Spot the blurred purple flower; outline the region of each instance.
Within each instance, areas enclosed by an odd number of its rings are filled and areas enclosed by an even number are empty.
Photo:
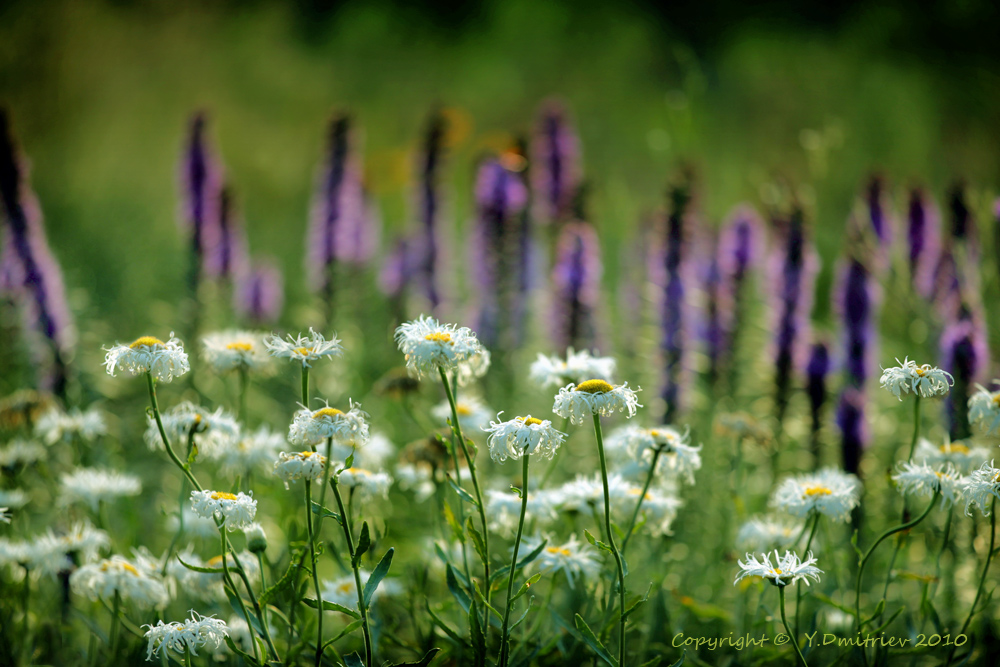
[[[571,347],[578,349],[591,349],[595,347],[596,335],[595,314],[597,310],[602,269],[598,237],[592,226],[584,222],[574,222],[568,224],[561,230],[556,249],[556,261],[552,272],[554,337],[559,351]]]
[[[818,467],[820,455],[819,448],[819,433],[822,427],[823,415],[823,410],[827,397],[826,379],[831,367],[829,347],[825,341],[814,342],[811,348],[805,372],[806,378],[806,392],[809,399],[811,421],[810,430],[810,442],[814,457],[814,461]]]
[[[865,202],[868,220],[881,248],[887,251],[893,240],[892,220],[886,200],[885,185],[884,178],[879,175],[875,175],[870,178],[866,189]]]
[[[239,274],[234,292],[234,308],[239,316],[256,326],[271,325],[279,320],[284,303],[283,279],[281,271],[272,260],[257,258],[248,270]]]
[[[845,382],[849,386],[860,390],[864,387],[873,370],[877,356],[877,332],[875,318],[879,297],[878,287],[865,263],[855,254],[859,250],[853,250],[841,265],[836,302],[838,314],[841,320],[844,349],[844,362]]]
[[[844,470],[853,474],[859,474],[860,463],[863,451],[867,447],[869,436],[864,409],[866,401],[865,391],[851,388],[845,388],[841,395],[836,416],[836,421],[841,433],[841,451]]]
[[[219,198],[218,231],[218,241],[215,247],[208,255],[206,265],[207,273],[215,277],[234,279],[246,270],[247,258],[247,242],[243,226],[236,209],[233,192],[229,186],[222,188]]]
[[[573,203],[579,186],[580,176],[580,143],[566,110],[561,103],[550,100],[544,104],[541,110],[531,150],[532,178],[532,187],[535,203],[535,218],[542,224],[549,224],[570,219],[573,213]]]
[[[427,298],[431,313],[437,312],[442,300],[438,284],[440,242],[438,237],[441,217],[440,171],[444,156],[444,140],[447,127],[444,115],[439,112],[432,114],[425,136],[423,152],[420,159],[420,178],[418,196],[418,204],[420,231],[417,242],[411,243],[409,251],[415,258],[412,269]]]
[[[947,396],[946,409],[951,440],[959,440],[969,437],[971,433],[968,421],[967,406],[975,382],[982,379],[989,366],[989,353],[985,328],[981,312],[964,305],[959,308],[956,319],[947,324],[941,336],[940,344],[943,360],[942,367],[954,376],[954,384]]]
[[[198,112],[191,119],[187,142],[181,166],[181,176],[184,204],[183,224],[187,227],[190,234],[192,260],[189,277],[189,287],[194,293],[202,276],[211,274],[213,258],[220,240],[219,218],[220,214],[222,183],[221,168],[209,147],[206,135],[207,115],[203,112]]]
[[[922,189],[914,188],[910,193],[907,218],[908,259],[911,283],[918,294],[929,299],[934,291],[934,276],[935,268],[941,252],[940,225],[940,214],[930,195]]]

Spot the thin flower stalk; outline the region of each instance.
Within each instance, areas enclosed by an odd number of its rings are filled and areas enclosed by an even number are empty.
[[[623,555],[634,531],[638,516],[642,505],[654,477],[658,462],[663,450],[660,446],[654,449],[652,461],[643,486],[630,520],[626,531],[621,548],[621,552]]]
[[[365,650],[365,667],[371,667],[373,663],[373,645],[371,636],[367,605],[364,600],[363,588],[359,568],[360,564],[356,554],[350,514],[346,509],[339,489],[338,478],[334,476],[331,482],[339,513],[342,519],[341,524],[343,528],[354,577],[356,590],[358,598],[358,605],[361,616]],[[321,640],[317,649],[317,667],[320,659]]]
[[[525,452],[522,456],[522,502],[508,579],[507,594],[501,632],[500,656],[498,661],[499,667],[506,667],[510,656],[509,635],[509,621],[514,589],[513,589],[519,549],[521,541],[528,500],[528,473],[529,455]]]
[[[785,586],[779,586],[779,602],[781,619],[787,634],[791,639],[791,642],[795,650],[802,667],[809,667],[798,644],[796,637],[789,625],[786,614],[785,607]],[[796,608],[796,617],[799,611]]]
[[[970,611],[962,626],[958,636],[964,635],[970,624],[972,619],[976,612],[976,608],[982,595],[988,573],[994,553],[996,534],[996,497],[994,497],[991,504],[991,520],[989,549],[987,551],[986,559],[975,597],[970,609]],[[957,646],[952,646],[946,662],[946,667],[952,663]]]
[[[604,504],[604,522],[605,536],[615,560],[618,578],[619,596],[619,640],[618,665],[625,666],[625,606],[626,602],[625,575],[622,557],[615,543],[610,516],[611,506],[608,477],[608,472],[603,440],[600,415],[595,412],[593,418],[602,476]]]

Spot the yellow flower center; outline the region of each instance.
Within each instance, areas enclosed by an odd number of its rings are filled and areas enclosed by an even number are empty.
[[[641,489],[637,488],[631,488],[626,492],[630,495],[634,496],[638,496],[642,493]],[[652,500],[652,495],[648,492],[642,496],[644,500]]]
[[[227,492],[214,491],[211,495],[211,500],[237,500],[237,495]]]
[[[303,451],[299,453],[302,458],[308,458],[315,454],[315,452],[309,451]]]
[[[774,569],[773,572],[777,575],[782,575],[782,570],[780,569]]]
[[[992,398],[993,403],[998,406],[1000,406],[1000,392],[999,392],[995,394],[994,394]]]
[[[549,553],[566,556],[571,556],[571,552],[568,549],[560,547],[547,547],[546,550]]]
[[[294,350],[297,354],[304,355],[308,355],[312,353],[314,349],[307,347],[299,347]]]
[[[339,585],[337,589],[340,593],[347,594],[353,592],[353,586],[350,582],[346,582]]]
[[[960,443],[951,443],[949,444],[945,444],[940,447],[940,451],[946,454],[951,453],[968,454],[970,449],[965,445]]]
[[[922,377],[927,373],[927,369],[926,369],[922,367],[919,367],[915,369],[915,371],[917,375]]]
[[[139,572],[134,566],[129,563],[125,562],[118,562],[113,564],[120,566],[124,570],[137,577],[139,576]],[[101,571],[105,572],[109,570],[112,563],[106,560],[101,566]]]
[[[540,419],[532,417],[530,415],[518,418],[523,424],[528,425],[540,425],[543,423]]]
[[[461,416],[468,416],[472,414],[472,410],[466,405],[462,404],[458,404],[456,408],[457,414]]]
[[[446,332],[433,332],[425,335],[425,340],[434,342],[443,343],[451,343],[451,337],[450,333]]]
[[[807,487],[804,491],[804,496],[825,496],[832,495],[832,491],[828,488],[823,486],[818,485],[816,486]]]
[[[149,347],[158,346],[156,345],[162,346],[164,345],[163,341],[151,336],[141,336],[128,346],[132,349],[136,349],[144,346]]]
[[[335,408],[327,407],[317,411],[312,414],[312,419],[318,419],[324,417],[330,417],[331,419],[343,414],[345,414],[340,410]]]
[[[243,352],[250,352],[253,347],[251,343],[247,342],[237,341],[239,342],[233,342],[226,345],[226,349],[234,351]]]
[[[212,558],[206,562],[205,567],[221,567],[223,559],[222,555],[219,555]]]
[[[610,392],[615,388],[604,380],[596,379],[592,379],[581,383],[576,388],[577,391],[593,394]]]

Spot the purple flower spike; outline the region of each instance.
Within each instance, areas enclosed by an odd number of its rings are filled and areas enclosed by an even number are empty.
[[[249,270],[239,275],[234,296],[234,308],[239,316],[256,326],[271,325],[279,320],[284,303],[283,279],[281,271],[273,261],[268,259],[258,259]]]
[[[869,437],[864,408],[866,400],[864,391],[848,388],[842,392],[836,415],[836,421],[841,433],[841,450],[844,470],[855,475],[859,474],[860,464],[863,451],[867,446]]]
[[[957,241],[962,242],[968,247],[970,252],[975,252],[978,240],[975,221],[972,212],[967,203],[967,195],[965,185],[957,182],[951,189],[948,196],[948,206],[950,214],[950,230],[951,238]]]
[[[810,441],[815,467],[819,467],[820,458],[819,443],[819,434],[822,427],[823,411],[827,396],[827,387],[826,382],[831,366],[829,347],[826,342],[821,341],[813,344],[810,351],[809,360],[806,366],[806,392],[809,399],[811,420]]]
[[[486,347],[496,347],[500,342],[502,321],[508,320],[514,306],[514,298],[518,290],[518,280],[524,268],[519,265],[522,230],[519,224],[519,215],[527,203],[527,190],[520,174],[508,168],[500,159],[489,159],[482,163],[478,172],[476,188],[477,221],[474,236],[473,258],[480,303],[477,332]]]
[[[40,209],[28,182],[27,174],[17,150],[5,110],[0,108],[0,201],[5,222],[3,234],[4,253],[0,273],[5,284],[12,289],[25,309],[26,321],[43,336],[51,353],[51,358],[43,360],[49,364],[45,381],[49,388],[59,396],[65,395],[67,376],[66,357],[71,351],[74,336],[70,313],[65,300],[65,292],[61,271],[48,246]]]
[[[871,177],[866,190],[865,203],[871,228],[879,242],[880,247],[887,249],[891,245],[893,233],[891,218],[886,200],[884,178],[878,175]]]
[[[921,189],[913,189],[910,194],[907,219],[908,260],[912,285],[919,295],[930,299],[934,289],[934,270],[941,253],[940,224],[940,214],[930,195]]]
[[[202,275],[211,274],[213,258],[220,240],[219,217],[220,213],[222,182],[221,168],[209,147],[206,135],[207,116],[199,111],[191,120],[187,145],[182,163],[182,182],[184,197],[184,210],[183,223],[188,227],[193,257],[189,287],[194,293]]]
[[[423,151],[419,163],[420,177],[418,196],[418,205],[420,228],[420,235],[409,251],[415,258],[413,270],[426,296],[431,313],[436,312],[441,304],[442,298],[438,284],[439,260],[441,253],[441,245],[438,237],[441,217],[442,201],[440,190],[440,174],[445,150],[444,146],[447,127],[444,114],[434,113],[431,118],[425,137]]]
[[[246,270],[247,260],[247,242],[245,233],[235,205],[234,196],[230,187],[223,187],[219,199],[218,230],[218,242],[208,258],[207,266],[209,274],[215,277],[226,278],[234,280]]]
[[[843,329],[845,382],[848,386],[858,389],[863,389],[873,370],[877,353],[875,349],[877,332],[874,320],[878,301],[878,288],[865,263],[857,256],[853,254],[845,260],[841,268],[836,302]]]
[[[989,364],[989,353],[986,334],[981,313],[962,305],[957,318],[946,326],[941,337],[942,366],[954,376],[954,384],[947,397],[946,408],[950,434],[953,441],[968,438],[972,434],[968,421],[967,405],[975,382],[983,379],[983,375]]]
[[[570,219],[573,213],[573,202],[580,184],[580,143],[565,108],[559,102],[549,101],[542,107],[531,151],[532,161],[532,187],[535,198],[535,217],[542,224],[549,224]]]
[[[558,350],[572,347],[579,349],[591,349],[595,347],[596,335],[595,313],[597,309],[602,268],[597,234],[590,224],[583,222],[574,222],[566,225],[561,231],[556,249],[556,261],[552,274],[554,307],[555,339]]]

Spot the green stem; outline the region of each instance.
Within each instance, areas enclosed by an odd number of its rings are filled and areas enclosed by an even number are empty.
[[[513,589],[518,553],[522,535],[528,499],[528,472],[529,456],[525,451],[522,455],[522,501],[518,527],[516,533],[508,580],[506,603],[501,631],[500,657],[498,661],[499,667],[506,667],[509,659],[509,618],[512,605]]]
[[[113,599],[111,626],[109,633],[110,652],[109,657],[110,662],[114,664],[116,660],[120,633],[120,619],[121,597],[119,592],[116,588]]]
[[[959,635],[964,635],[976,611],[976,607],[983,592],[985,583],[992,559],[995,546],[996,530],[996,498],[994,497],[991,504],[991,529],[989,549],[988,549],[985,563],[975,597],[969,613],[962,626]],[[946,667],[952,662],[957,646],[952,646],[946,663]]]
[[[941,575],[942,563],[945,552],[949,546],[951,529],[954,515],[954,507],[951,507],[946,522],[941,545],[938,555],[935,561],[935,571],[933,589],[930,596],[931,600],[935,597],[939,586]]]
[[[817,530],[821,515],[819,512],[813,512],[815,514],[807,542],[803,551],[804,558],[808,558],[809,551]],[[800,617],[799,610],[801,606],[801,581],[796,582],[796,606],[794,619],[795,623],[795,635],[792,637],[797,637],[800,627],[799,621]]]
[[[342,521],[342,525],[346,539],[357,591],[359,609],[361,616],[366,658],[365,663],[366,667],[372,667],[373,648],[367,611],[367,606],[364,601],[363,590],[360,574],[358,558],[356,556],[352,527],[349,515],[345,510],[344,502],[340,493],[338,481],[335,476],[332,481],[332,487]]]
[[[192,659],[190,645],[186,643],[185,644],[184,659],[184,663],[186,667],[192,667]]]
[[[181,470],[196,490],[201,491],[203,490],[201,486],[191,472],[189,466],[179,460],[170,443],[165,431],[158,406],[154,381],[151,374],[147,372],[146,375],[149,397],[155,420],[160,434],[166,450],[170,458]]]
[[[912,528],[921,522],[929,514],[940,494],[940,490],[936,490],[925,510],[916,518],[911,521],[889,529],[882,533],[867,551],[861,560],[859,566],[856,584],[856,597],[855,606],[857,631],[860,633],[862,628],[861,624],[860,597],[862,579],[865,566],[879,544],[886,539],[896,533]]]
[[[627,528],[621,549],[621,552],[624,554],[633,532],[642,505],[655,474],[657,463],[662,452],[660,448],[655,448],[654,454],[650,468],[647,474],[646,479]]]
[[[474,460],[470,455],[462,433],[458,416],[457,405],[454,393],[444,370],[440,366],[438,370],[448,398],[452,415],[452,428],[454,438],[461,447],[463,454],[468,466],[474,489],[478,512],[481,520],[485,555],[484,562],[484,595],[486,603],[489,604],[491,596],[489,554],[489,534],[485,512],[485,507],[480,489]],[[488,609],[484,609],[484,628],[489,628]],[[460,478],[455,482],[460,484]]]
[[[249,618],[249,614],[237,589],[230,576],[227,559],[228,546],[228,542],[224,526],[221,520],[217,519],[217,523],[220,533],[222,548],[222,565],[224,582],[238,602],[242,617],[247,623],[248,627],[252,627]],[[251,642],[255,661],[261,663],[256,640]]]
[[[317,636],[315,660],[316,667],[321,665],[323,640],[323,608],[321,592],[317,571],[315,547],[315,537],[312,517],[311,482],[304,481],[308,539],[311,562],[312,577],[318,603],[317,612]]]
[[[265,614],[258,602],[244,568],[230,545],[226,539],[226,546],[233,556],[234,563],[236,567],[236,571],[244,585],[253,607],[254,613],[261,626],[261,630],[269,651],[276,660],[280,661],[280,657],[270,635],[269,627],[267,626]],[[261,563],[261,576],[263,582],[263,568]]]
[[[21,638],[23,642],[24,654],[24,665],[30,662],[29,658],[31,649],[29,617],[30,603],[30,568],[26,565],[22,565],[24,572],[24,582],[22,594],[22,600],[23,612]]]
[[[241,365],[238,370],[240,387],[239,392],[238,415],[241,423],[248,427],[247,418],[248,414],[247,409],[247,398],[249,383],[249,376],[247,368]]]
[[[785,586],[779,586],[779,597],[781,618],[785,629],[789,636],[792,644],[795,649],[797,656],[803,667],[809,667],[798,645],[797,637],[792,632],[787,620],[785,608]]]
[[[303,408],[309,409],[309,368],[303,364],[301,379],[301,395]]]
[[[610,497],[607,465],[604,447],[600,418],[598,414],[594,413],[593,418],[601,469],[605,510],[605,521],[606,537],[616,563],[618,578],[620,604],[619,615],[619,648],[618,663],[621,667],[625,666],[625,597],[626,597],[624,568],[621,556],[615,542],[611,526],[610,511]]]
[[[330,477],[330,470],[332,454],[332,442],[333,438],[329,437],[327,440],[327,445],[326,456],[323,470],[323,474],[319,501],[320,507],[325,506],[325,496]],[[322,520],[321,518],[316,520],[318,525]]]
[[[914,423],[912,436],[907,461],[911,461],[918,441],[920,426],[920,418],[921,398],[920,394],[915,394],[914,409]]]

